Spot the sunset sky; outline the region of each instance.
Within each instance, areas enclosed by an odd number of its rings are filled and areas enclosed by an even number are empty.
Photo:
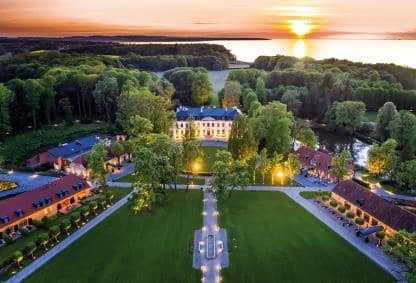
[[[360,37],[373,38],[397,36],[416,39],[416,0],[314,0],[310,1],[276,0],[237,1],[233,0],[127,0],[0,0],[0,36],[64,36],[69,35],[116,34],[200,36],[253,36],[275,38],[293,36],[288,27],[292,21],[305,20],[311,29],[309,37]]]

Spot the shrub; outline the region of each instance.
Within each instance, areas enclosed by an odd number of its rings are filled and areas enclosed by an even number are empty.
[[[47,250],[47,245],[49,241],[49,238],[47,233],[44,233],[40,234],[37,238],[36,242],[38,245],[39,246],[46,250]]]
[[[384,239],[385,235],[385,232],[383,231],[377,231],[379,232],[375,232],[377,233],[375,234],[378,239],[380,240]]]
[[[358,217],[356,218],[355,219],[355,223],[358,225],[363,225],[364,224],[364,220],[362,218]]]
[[[34,252],[35,252],[37,248],[35,243],[31,241],[29,242],[27,242],[24,248],[24,250],[25,254],[33,259],[35,258],[34,256]]]
[[[112,201],[113,201],[115,196],[113,195],[115,194],[107,193],[106,196],[106,201],[107,199],[108,203],[112,203]]]
[[[60,225],[61,230],[68,235],[69,233],[69,231],[72,225],[71,226],[71,222],[67,219],[63,219]]]
[[[322,200],[326,202],[330,200],[330,197],[327,195],[323,195],[322,198]]]
[[[26,236],[30,234],[30,231],[27,229],[23,227],[19,229],[19,230],[23,236]]]
[[[81,214],[84,219],[87,219],[90,213],[90,209],[89,208],[85,206],[86,207],[82,207],[81,210]]]
[[[73,212],[70,216],[71,221],[74,225],[78,227],[79,223],[81,219],[80,213],[78,212]]]
[[[344,206],[340,206],[339,205],[338,210],[340,213],[344,213],[346,210]]]
[[[23,260],[23,253],[19,250],[18,250],[14,252],[11,257],[14,263],[15,262],[19,268],[21,264],[21,263]]]
[[[105,198],[101,197],[98,199],[98,203],[101,209],[105,209],[106,207],[107,202]]]
[[[45,223],[41,220],[34,219],[32,223],[33,223],[33,225],[39,228],[45,228],[46,224],[45,226]]]
[[[55,240],[57,242],[58,242],[58,238],[60,234],[60,231],[59,226],[55,225],[49,228],[49,236]]]
[[[352,219],[353,219],[355,215],[352,211],[348,211],[346,214],[347,218]]]
[[[338,206],[338,202],[334,200],[331,200],[330,203],[331,206],[335,208],[336,207]]]
[[[98,210],[98,205],[96,201],[91,201],[89,205],[90,210],[94,213],[96,213],[97,208]]]
[[[7,234],[3,234],[3,238],[7,244],[9,244],[13,242],[13,238]]]

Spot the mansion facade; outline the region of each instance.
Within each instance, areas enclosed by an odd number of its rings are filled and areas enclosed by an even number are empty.
[[[180,107],[176,110],[176,120],[171,127],[170,131],[172,136],[175,141],[181,141],[183,138],[187,127],[189,127],[189,118],[193,119],[196,135],[198,140],[215,140],[228,141],[233,121],[236,117],[242,114],[240,110],[236,107],[228,108],[219,108],[212,106],[204,106],[196,108]]]

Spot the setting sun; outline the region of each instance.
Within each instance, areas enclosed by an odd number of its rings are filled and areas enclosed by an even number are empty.
[[[304,36],[310,33],[312,29],[312,25],[311,25],[310,21],[306,20],[294,20],[290,22],[290,28],[293,33],[300,37]]]

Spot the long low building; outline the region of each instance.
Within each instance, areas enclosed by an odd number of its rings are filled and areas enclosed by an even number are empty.
[[[17,231],[24,226],[31,225],[34,220],[40,220],[46,216],[51,216],[61,212],[65,213],[77,206],[80,201],[91,193],[90,187],[82,178],[72,175],[68,175],[32,190],[0,202],[0,237],[5,233],[10,234]]]
[[[347,180],[339,183],[332,191],[332,198],[345,207],[347,211],[351,211],[355,213],[356,216],[362,218],[364,221],[364,226],[369,227],[379,225],[383,227],[386,234],[389,237],[400,230],[405,230],[409,232],[416,232],[416,215],[388,201],[373,193],[368,189],[351,180]]]
[[[189,123],[189,118],[192,118],[195,127],[196,135],[199,140],[219,140],[228,141],[233,121],[237,116],[242,114],[240,110],[236,107],[228,108],[218,108],[213,106],[207,107],[202,106],[197,108],[179,107],[176,112],[176,120],[171,127],[170,131],[172,136],[177,142],[182,140]]]

